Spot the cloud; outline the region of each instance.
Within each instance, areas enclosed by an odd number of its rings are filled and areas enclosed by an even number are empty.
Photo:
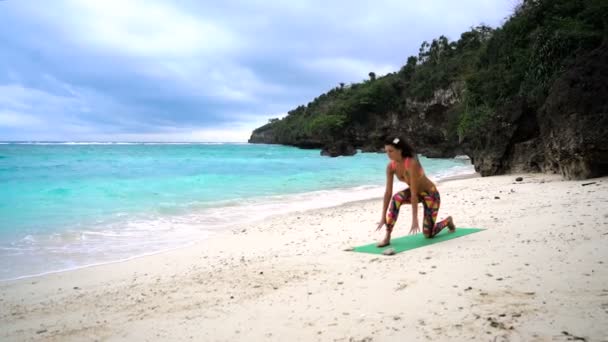
[[[0,52],[0,139],[11,140],[141,139],[161,141],[230,138],[245,142],[253,128],[266,122],[275,113],[284,113],[310,100],[340,83],[362,82],[372,70],[379,76],[399,69],[410,55],[416,55],[422,40],[430,40],[443,34],[454,40],[470,27],[482,23],[497,26],[513,10],[516,0],[484,1],[465,0],[458,2],[431,0],[423,2],[388,0],[372,2],[338,0],[330,2],[315,0],[291,2],[273,2],[254,0],[219,2],[140,0],[59,0],[43,4],[29,0],[0,1],[0,41],[3,47]]]
[[[64,10],[76,14],[59,23],[63,31],[79,44],[107,52],[145,57],[175,57],[208,54],[230,50],[244,43],[238,41],[236,36],[226,27],[215,23],[212,19],[193,15],[166,2],[134,0],[127,1],[111,0],[98,1],[78,0],[68,0],[63,2]]]
[[[165,130],[161,132],[149,133],[126,133],[106,135],[101,134],[93,135],[92,138],[93,141],[117,141],[140,142],[242,142],[247,140],[243,138],[249,136],[251,132],[251,127],[237,127],[219,128],[195,128],[191,129],[183,128],[172,130]]]
[[[302,61],[303,67],[313,72],[317,73],[334,74],[339,77],[347,78],[351,78],[354,76],[358,76],[362,79],[367,79],[370,72],[374,72],[377,76],[381,76],[396,70],[396,66],[384,64],[377,64],[367,61],[366,61],[343,57],[336,57],[332,58],[323,58],[312,60],[308,60]]]
[[[164,79],[170,82],[174,81],[181,91],[193,96],[204,97],[230,102],[241,102],[254,103],[262,100],[259,96],[270,96],[283,93],[287,90],[280,85],[265,81],[251,68],[232,63],[222,62],[212,65],[206,65],[197,61],[183,61],[181,62],[164,62],[161,69],[156,65],[151,66],[145,73],[150,76]]]
[[[79,98],[72,95],[69,96],[57,95],[40,90],[26,87],[19,84],[7,84],[5,85],[0,85],[0,109],[5,115],[5,122],[21,123],[20,126],[28,122],[34,125],[38,125],[48,121],[44,119],[46,115],[53,115],[53,113],[63,113],[68,112],[71,108],[78,107],[85,112],[85,107]]]
[[[123,133],[101,134],[88,134],[89,138],[87,141],[118,141],[141,142],[243,142],[248,139],[253,129],[265,124],[267,120],[262,121],[259,117],[251,117],[244,114],[239,121],[218,125],[212,127],[204,128],[193,126],[174,126],[170,125],[160,126],[156,126],[156,130],[148,132],[141,132],[135,133],[129,132]],[[274,115],[282,118],[285,114]]]
[[[0,126],[9,127],[16,127],[14,128],[22,127],[26,127],[39,126],[43,123],[39,119],[33,116],[26,114],[14,112],[10,111],[0,110]]]

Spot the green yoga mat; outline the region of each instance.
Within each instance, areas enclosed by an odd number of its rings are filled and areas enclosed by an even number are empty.
[[[457,228],[455,233],[449,233],[446,228],[432,239],[425,238],[422,233],[391,239],[391,244],[381,248],[376,247],[377,242],[371,244],[355,247],[353,251],[358,252],[376,254],[382,254],[385,249],[392,248],[395,250],[395,254],[405,251],[433,244],[452,239],[478,232],[484,230],[477,228]]]

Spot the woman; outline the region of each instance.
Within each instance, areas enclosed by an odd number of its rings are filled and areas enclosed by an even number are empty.
[[[398,217],[400,206],[405,203],[412,205],[412,222],[410,234],[417,234],[420,230],[418,220],[418,203],[422,202],[424,209],[423,232],[426,238],[432,238],[447,226],[450,232],[454,232],[456,228],[450,216],[435,225],[440,204],[440,196],[433,182],[427,178],[411,146],[404,140],[399,138],[385,140],[385,150],[390,160],[386,170],[386,186],[381,219],[376,230],[380,230],[386,224],[386,237],[376,246],[381,247],[389,245],[392,231]],[[392,196],[394,175],[410,187]]]

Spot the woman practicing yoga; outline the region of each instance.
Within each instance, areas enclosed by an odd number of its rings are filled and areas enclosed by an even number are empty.
[[[451,233],[456,229],[451,216],[435,224],[440,205],[440,195],[434,183],[426,177],[415,153],[410,145],[400,137],[385,141],[385,150],[390,161],[386,168],[386,186],[383,203],[382,216],[376,230],[380,230],[386,224],[386,234],[384,238],[377,246],[381,248],[390,244],[391,234],[397,219],[401,205],[405,203],[412,205],[412,222],[410,234],[415,234],[420,231],[418,219],[418,203],[422,202],[424,209],[423,232],[426,238],[432,238],[440,232],[443,228],[447,227]],[[392,195],[394,176],[408,184],[409,188]]]

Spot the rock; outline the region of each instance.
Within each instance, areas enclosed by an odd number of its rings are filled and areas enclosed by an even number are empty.
[[[588,54],[579,55],[576,59],[553,84],[545,102],[538,114],[541,134],[543,138],[544,151],[546,158],[545,171],[561,173],[566,179],[582,179],[598,177],[608,174],[608,105],[608,85],[604,79],[608,72],[608,42],[604,44]]]
[[[373,338],[371,337],[365,337],[361,339],[356,339],[352,337],[350,337],[349,340],[349,342],[372,342],[373,340]]]
[[[394,248],[389,248],[385,250],[381,253],[384,255],[391,256],[389,255],[394,255],[396,252]]]
[[[277,138],[274,134],[274,132],[271,125],[266,125],[255,130],[249,140],[249,143],[263,143],[268,144],[279,143]]]
[[[335,157],[340,156],[351,156],[357,153],[357,152],[353,145],[343,142],[338,143],[327,146],[322,149],[321,154],[323,156]]]
[[[520,172],[540,172],[559,173],[568,179],[584,179],[602,176],[608,174],[608,117],[606,114],[608,109],[608,85],[605,81],[605,76],[608,72],[608,43],[604,43],[595,50],[580,54],[565,69],[550,86],[548,95],[538,103],[534,103],[524,98],[511,98],[501,107],[495,110],[493,119],[478,137],[465,139],[462,144],[466,154],[470,156],[477,172],[484,176]]]
[[[543,161],[541,144],[537,142],[539,129],[535,114],[526,99],[521,97],[515,97],[510,99],[493,111],[493,118],[476,132],[464,137],[462,142],[464,151],[471,159],[476,171],[483,176],[502,174],[516,170],[520,172],[538,172]]]
[[[519,182],[523,181],[523,178],[522,177],[518,177],[515,179],[518,183]]]

